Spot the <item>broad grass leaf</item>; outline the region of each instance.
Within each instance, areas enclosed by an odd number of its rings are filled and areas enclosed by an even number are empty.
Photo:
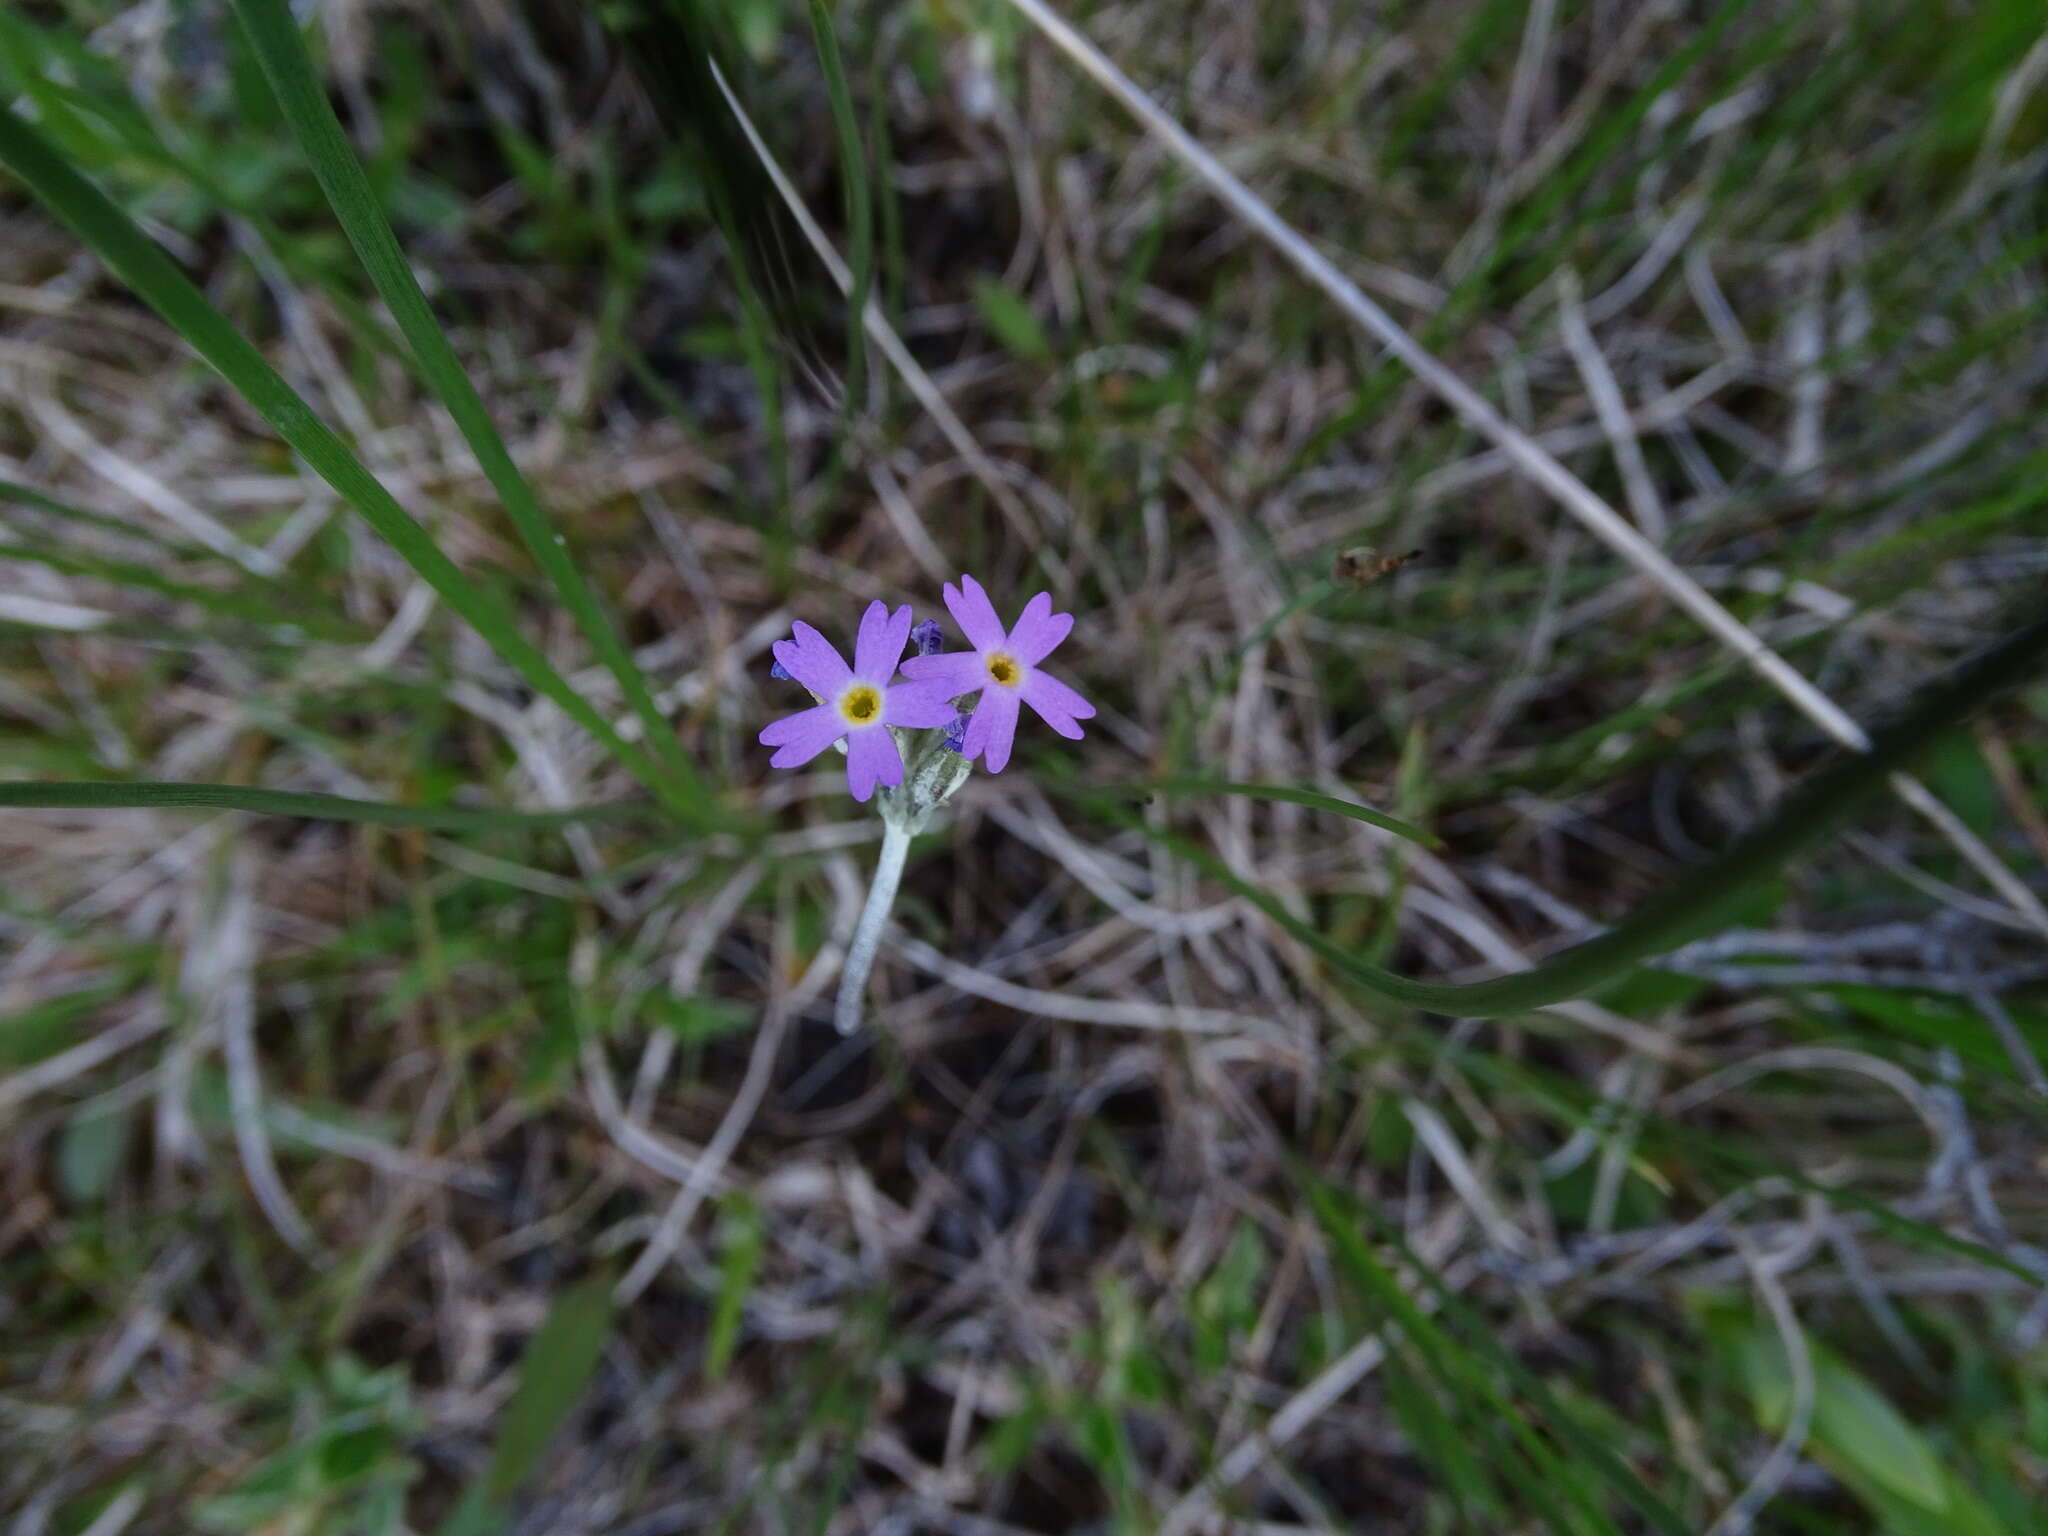
[[[508,1499],[534,1471],[547,1445],[577,1403],[594,1372],[612,1324],[611,1280],[601,1275],[585,1281],[560,1296],[527,1347],[514,1393],[501,1418],[485,1488],[494,1503]]]
[[[1815,1347],[1813,1351],[1814,1395],[1810,1432],[1813,1442],[1872,1484],[1930,1513],[1941,1514],[1951,1505],[1949,1482],[1941,1461],[1929,1443],[1866,1378],[1825,1351]],[[1773,1332],[1758,1328],[1743,1341],[1742,1366],[1760,1422],[1773,1432],[1782,1431],[1790,1419],[1794,1387],[1782,1343]]]

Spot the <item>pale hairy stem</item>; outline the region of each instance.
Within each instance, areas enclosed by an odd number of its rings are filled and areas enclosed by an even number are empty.
[[[870,889],[853,936],[842,972],[835,1008],[835,1025],[841,1034],[851,1034],[862,1021],[866,985],[902,878],[912,833],[891,818],[884,821],[884,833]]]

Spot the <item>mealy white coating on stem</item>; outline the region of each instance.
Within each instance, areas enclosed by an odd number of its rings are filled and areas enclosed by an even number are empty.
[[[835,1024],[841,1034],[850,1034],[861,1024],[867,982],[900,884],[911,840],[968,779],[972,767],[962,755],[944,746],[939,732],[912,733],[891,728],[899,749],[909,761],[902,786],[882,789],[875,799],[885,830],[872,882],[843,967],[835,1008]],[[922,750],[904,751],[909,743],[921,737]]]
[[[913,834],[895,817],[885,817],[883,838],[871,885],[844,963],[835,1008],[835,1025],[841,1034],[851,1034],[861,1023],[866,985],[899,886]]]

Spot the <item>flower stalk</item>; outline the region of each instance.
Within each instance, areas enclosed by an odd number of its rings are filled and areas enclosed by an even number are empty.
[[[840,1034],[851,1034],[861,1025],[866,987],[903,873],[912,835],[901,822],[891,818],[884,822],[883,838],[871,885],[843,966],[835,1008],[834,1022]]]
[[[862,1022],[867,983],[897,894],[912,839],[966,781],[972,771],[968,760],[943,738],[927,734],[922,750],[914,753],[903,786],[883,789],[876,799],[884,827],[876,868],[843,967],[835,1008],[835,1025],[841,1034],[851,1034]]]

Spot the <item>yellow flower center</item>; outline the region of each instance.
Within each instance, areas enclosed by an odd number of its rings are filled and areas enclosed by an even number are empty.
[[[879,690],[866,683],[855,683],[844,692],[837,704],[843,718],[852,726],[868,726],[878,721],[882,707],[882,698]]]
[[[986,669],[990,677],[997,683],[1006,687],[1016,687],[1021,680],[1023,667],[1013,656],[1003,652],[994,652],[986,658]]]

